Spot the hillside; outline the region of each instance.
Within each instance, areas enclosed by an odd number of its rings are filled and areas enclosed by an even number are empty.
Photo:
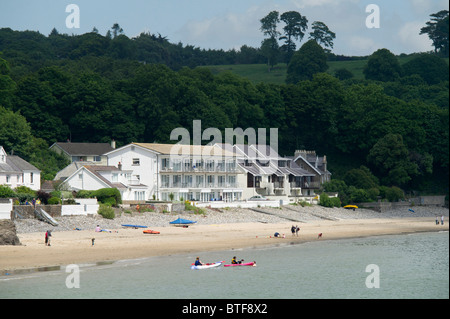
[[[278,64],[270,73],[260,60],[258,50],[247,48],[247,52],[203,50],[189,46],[170,44],[164,37],[147,34],[131,39],[123,35],[112,38],[93,33],[76,36],[61,35],[55,32],[48,36],[29,31],[21,32],[0,28],[0,143],[7,152],[13,152],[43,170],[43,177],[50,180],[65,162],[45,150],[55,141],[92,142],[109,142],[113,139],[121,146],[131,142],[175,143],[169,136],[178,127],[192,132],[193,120],[202,120],[202,129],[217,128],[223,134],[226,128],[278,128],[278,153],[290,157],[296,149],[316,150],[319,155],[327,155],[334,178],[353,188],[351,192],[373,199],[385,192],[385,187],[397,186],[409,192],[448,193],[449,143],[449,93],[448,70],[439,57],[429,54],[396,57],[387,50],[390,60],[398,70],[394,77],[386,79],[366,79],[361,72],[373,56],[365,60],[329,61],[328,73],[316,73],[309,79],[290,85],[285,84],[286,64]],[[353,80],[340,80],[332,75],[342,67],[353,73]],[[385,72],[393,71],[382,58],[380,65]]]
[[[287,65],[284,63],[279,63],[269,72],[266,64],[252,64],[218,65],[206,66],[215,74],[228,71],[248,79],[253,83],[256,84],[261,82],[275,84],[284,84],[286,79]],[[346,69],[352,73],[354,77],[352,78],[363,81],[364,77],[363,71],[368,61],[367,59],[356,59],[358,60],[340,61],[327,61],[329,68],[326,73],[333,75],[335,74],[336,70],[342,69]],[[406,56],[401,56],[397,57],[399,63],[402,65],[410,61],[414,58],[414,55],[410,55]],[[446,58],[447,63],[450,61]]]

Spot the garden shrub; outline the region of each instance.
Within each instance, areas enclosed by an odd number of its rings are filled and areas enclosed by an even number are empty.
[[[109,219],[113,219],[115,218],[115,214],[113,208],[109,206],[101,204],[99,208],[98,213],[100,215],[104,218]]]
[[[122,203],[120,191],[118,189],[114,188],[103,188],[98,190],[97,190],[92,193],[92,196],[97,198],[97,199],[100,203],[107,204],[114,206],[118,206],[117,205]],[[114,204],[113,202],[114,199]]]
[[[56,205],[60,204],[60,199],[57,197],[50,197],[52,198],[48,199],[47,204],[50,205]]]

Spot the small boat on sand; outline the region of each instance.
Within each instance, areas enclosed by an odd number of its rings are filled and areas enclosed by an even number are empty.
[[[160,234],[160,232],[158,231],[147,229],[149,230],[144,230],[143,233],[146,234]]]

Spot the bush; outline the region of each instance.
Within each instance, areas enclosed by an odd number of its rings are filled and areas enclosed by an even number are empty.
[[[95,192],[93,191],[85,190],[81,190],[76,193],[76,198],[90,198],[94,197],[91,195]]]
[[[109,206],[105,205],[100,205],[98,212],[98,214],[102,216],[104,218],[109,219],[113,219],[115,218],[115,214],[113,208]]]
[[[341,202],[339,198],[338,197],[334,197],[330,198],[326,193],[322,193],[320,196],[319,205],[326,207],[339,207],[341,206]]]
[[[28,187],[24,186],[20,186],[16,188],[15,191],[18,194],[26,194],[32,197],[36,197],[36,191],[35,191]]]
[[[52,198],[48,199],[47,204],[50,205],[56,205],[60,204],[60,199],[57,197],[50,197]]]
[[[48,203],[48,201],[52,196],[48,193],[44,191],[40,190],[37,192],[37,196],[39,200],[40,200],[42,204],[47,205]]]
[[[0,198],[6,198],[15,197],[16,194],[15,193],[9,186],[5,185],[0,185]]]
[[[367,191],[363,189],[359,189],[353,186],[350,186],[349,189],[350,197],[352,202],[357,203],[365,202],[369,201],[369,196]]]
[[[116,199],[112,197],[108,197],[108,198],[103,199],[103,201],[101,201],[104,205],[111,206],[111,207],[114,206],[114,207],[117,206]]]
[[[120,191],[118,189],[114,188],[104,188],[93,192],[91,196],[96,197],[99,202],[104,204],[108,204],[113,206],[117,206],[117,205],[122,203]]]
[[[205,210],[204,210],[201,208],[194,206],[189,202],[191,201],[186,200],[185,203],[185,210],[188,211],[193,211],[195,215],[196,214],[205,214]]]
[[[393,186],[391,187],[386,189],[385,192],[386,197],[390,202],[397,201],[401,199],[404,199],[404,191],[399,188],[395,186]]]

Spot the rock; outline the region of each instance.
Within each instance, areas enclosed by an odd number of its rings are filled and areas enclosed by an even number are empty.
[[[0,220],[0,245],[21,245],[19,238],[17,236],[16,232],[16,228],[14,222],[10,220]]]

